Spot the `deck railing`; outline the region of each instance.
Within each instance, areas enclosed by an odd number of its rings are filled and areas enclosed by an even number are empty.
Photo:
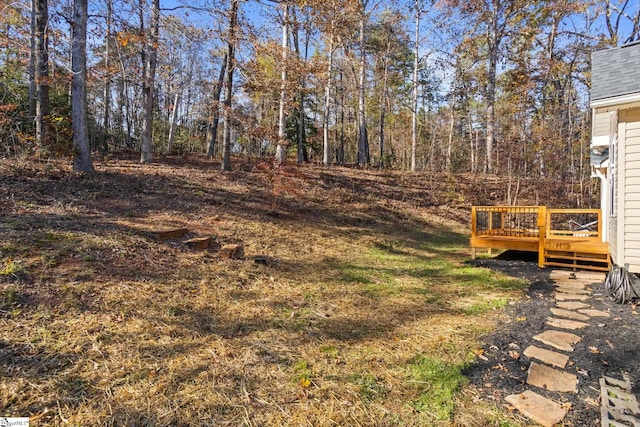
[[[545,238],[581,237],[595,239],[602,239],[602,214],[600,209],[549,209],[544,206],[473,206],[472,211],[472,237],[491,236],[520,237],[540,237],[540,227],[544,228]]]
[[[472,236],[494,236],[517,237],[538,237],[539,231],[540,207],[536,206],[476,206],[472,208]]]
[[[598,254],[602,252],[602,214],[600,209],[548,209],[544,206],[477,206],[472,208],[472,233],[471,240],[474,257],[476,247],[510,249],[532,251],[538,251],[540,267],[544,266],[547,252],[563,247],[583,248],[587,245],[588,250]]]
[[[592,239],[602,241],[602,211],[599,209],[547,209],[546,228],[546,238],[574,238],[578,237]]]

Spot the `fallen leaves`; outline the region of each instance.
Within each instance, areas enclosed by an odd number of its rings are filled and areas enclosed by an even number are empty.
[[[484,355],[484,349],[480,348],[475,348],[477,349],[473,349],[472,352],[477,358],[482,360],[485,361],[489,361],[489,359],[485,356]]]
[[[300,378],[299,382],[302,387],[305,388],[309,388],[311,384],[311,382],[309,378],[303,377],[304,378]]]

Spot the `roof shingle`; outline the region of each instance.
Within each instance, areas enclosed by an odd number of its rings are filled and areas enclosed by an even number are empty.
[[[637,93],[640,93],[640,44],[636,43],[622,47],[593,52],[592,55],[592,68],[591,101],[598,100]]]

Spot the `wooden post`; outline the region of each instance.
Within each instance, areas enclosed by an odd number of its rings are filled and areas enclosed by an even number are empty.
[[[539,233],[538,231],[539,237],[538,262],[539,268],[545,268],[545,246],[547,223],[548,218],[546,206],[538,206],[538,218],[537,222]]]
[[[473,205],[472,209],[471,218],[471,237],[474,238],[476,237],[477,227],[477,207]]]
[[[475,237],[476,237],[477,229],[477,213],[476,206],[472,206],[471,221],[471,234],[472,242]],[[476,248],[472,246],[471,251],[471,257],[472,259],[476,259]]]

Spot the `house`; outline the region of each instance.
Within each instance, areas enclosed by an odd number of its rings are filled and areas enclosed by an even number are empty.
[[[640,43],[636,42],[624,46],[592,53],[592,70],[591,103],[593,121],[591,151],[591,161],[592,175],[601,179],[601,204],[603,223],[603,240],[608,242],[612,264],[623,267],[630,273],[640,273]]]

